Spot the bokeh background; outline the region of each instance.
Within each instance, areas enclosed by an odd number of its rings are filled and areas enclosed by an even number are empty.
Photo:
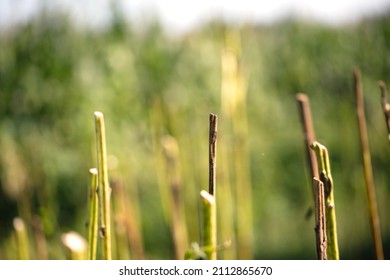
[[[185,218],[187,246],[200,240],[200,190],[208,188],[208,146],[209,112],[219,116],[217,176],[220,258],[287,259],[315,259],[314,216],[307,214],[312,206],[311,180],[308,175],[303,139],[295,95],[302,91],[309,96],[317,139],[329,149],[334,183],[340,254],[342,259],[375,259],[370,230],[352,83],[353,67],[359,67],[362,74],[368,129],[385,256],[390,257],[390,150],[380,100],[379,79],[390,83],[390,9],[384,9],[376,14],[333,25],[290,14],[271,22],[237,22],[218,17],[210,18],[187,30],[172,31],[153,14],[135,22],[124,12],[120,2],[112,1],[107,6],[105,23],[96,25],[82,24],[64,10],[55,8],[46,1],[41,1],[37,11],[22,20],[2,22],[0,36],[0,259],[18,259],[13,219],[20,216],[27,225],[31,258],[63,259],[67,257],[60,238],[64,232],[75,231],[85,237],[88,212],[89,169],[96,166],[95,130],[93,112],[104,112],[106,122],[110,175],[113,191],[113,223],[116,233],[114,258],[174,259],[175,253],[172,232],[172,180],[180,186],[182,210]]]

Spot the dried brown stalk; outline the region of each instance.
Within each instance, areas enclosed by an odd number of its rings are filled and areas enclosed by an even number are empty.
[[[218,118],[217,115],[212,114],[211,113],[209,117],[210,119],[209,140],[209,192],[210,194],[215,196],[216,174],[216,157],[217,135],[217,122]]]
[[[309,99],[306,94],[300,93],[296,95],[296,100],[297,100],[300,117],[303,132],[304,136],[305,152],[306,150],[307,161],[310,168],[310,178],[319,178],[318,165],[316,158],[315,152],[310,148],[310,145],[315,142],[316,139],[314,130],[313,125],[312,119]]]
[[[313,189],[315,200],[315,229],[316,241],[317,255],[317,259],[322,260],[327,260],[327,243],[326,226],[325,203],[325,199],[324,186],[322,182],[317,178],[313,178]]]

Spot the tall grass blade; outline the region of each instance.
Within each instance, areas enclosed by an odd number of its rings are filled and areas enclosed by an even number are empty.
[[[115,213],[115,229],[117,248],[117,255],[118,259],[128,259],[130,258],[138,260],[142,260],[145,258],[144,251],[144,243],[141,231],[141,223],[137,217],[134,204],[135,204],[135,199],[128,194],[127,190],[123,184],[119,179],[112,179],[111,184],[112,184],[113,202]],[[130,252],[128,249],[130,246]]]
[[[185,255],[186,249],[188,246],[188,241],[186,221],[185,217],[183,201],[181,176],[180,175],[180,169],[179,148],[176,139],[170,136],[165,136],[162,140],[162,144],[164,151],[166,160],[166,164],[168,168],[168,175],[170,179],[171,197],[171,227],[173,238],[174,245],[175,249],[175,255],[176,259],[182,259]]]
[[[231,126],[231,149],[232,157],[231,161],[234,186],[235,204],[234,202],[236,236],[233,236],[232,240],[236,240],[237,246],[237,259],[252,259],[253,255],[253,230],[252,207],[252,190],[251,181],[248,138],[249,140],[246,99],[247,83],[242,62],[241,53],[241,44],[240,31],[233,29],[228,29],[225,35],[225,47],[222,53],[222,73],[221,96],[221,107],[224,119],[227,124]],[[225,135],[229,134],[227,129]]]
[[[42,260],[47,260],[48,258],[48,249],[47,242],[43,227],[41,220],[39,216],[34,216],[32,222],[33,220],[33,225],[32,223],[33,229],[34,237],[36,245],[36,255],[37,259]]]
[[[384,259],[380,226],[380,220],[377,207],[373,174],[370,151],[369,150],[369,145],[365,113],[363,96],[363,92],[361,78],[361,74],[359,69],[355,69],[353,73],[354,87],[355,92],[358,123],[363,165],[366,190],[368,201],[368,208],[370,220],[371,231],[377,259]]]

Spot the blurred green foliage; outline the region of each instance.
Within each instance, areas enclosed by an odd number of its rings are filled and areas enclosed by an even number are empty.
[[[146,259],[168,259],[173,257],[172,240],[162,208],[157,179],[165,171],[156,169],[156,144],[166,133],[176,138],[180,151],[183,192],[185,197],[190,242],[199,240],[197,209],[199,190],[207,188],[208,165],[208,113],[220,114],[221,60],[225,31],[236,28],[241,34],[242,63],[247,79],[247,103],[250,161],[254,208],[254,257],[265,259],[312,259],[316,257],[313,217],[305,218],[305,214],[312,204],[310,182],[306,168],[302,135],[294,95],[304,91],[310,98],[317,139],[329,148],[335,187],[341,259],[373,258],[369,225],[352,88],[352,70],[357,65],[362,71],[372,158],[386,258],[390,253],[390,173],[390,155],[377,80],[390,81],[390,17],[386,14],[341,27],[333,28],[294,19],[288,19],[269,26],[261,25],[230,26],[218,20],[212,21],[187,34],[173,36],[156,21],[146,22],[142,28],[135,28],[116,11],[111,25],[99,30],[79,29],[66,15],[43,12],[29,22],[0,30],[0,175],[0,259],[16,259],[12,237],[12,219],[18,215],[28,219],[36,215],[40,217],[49,246],[49,258],[65,258],[59,242],[60,234],[72,228],[86,236],[87,199],[89,184],[88,169],[96,165],[95,152],[93,111],[102,111],[105,115],[112,177],[122,181],[132,199],[135,218],[141,226]],[[219,141],[224,141],[224,131],[220,131]]]

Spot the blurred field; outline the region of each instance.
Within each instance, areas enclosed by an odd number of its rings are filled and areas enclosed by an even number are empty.
[[[60,240],[61,234],[73,230],[85,237],[88,211],[89,169],[96,166],[93,112],[103,111],[106,121],[110,172],[114,197],[126,197],[125,207],[115,200],[116,230],[120,232],[121,218],[131,219],[130,228],[139,234],[138,239],[116,244],[114,258],[136,258],[142,253],[146,259],[171,259],[175,257],[170,227],[170,179],[175,175],[181,187],[188,242],[199,242],[200,191],[208,187],[208,115],[213,112],[219,116],[217,179],[219,206],[220,244],[232,238],[226,228],[238,233],[237,227],[254,228],[250,256],[256,259],[312,259],[316,258],[313,216],[305,217],[312,204],[311,193],[295,93],[306,92],[310,99],[317,139],[329,148],[334,183],[341,259],[374,259],[372,247],[352,85],[352,70],[357,65],[362,71],[368,128],[385,255],[390,257],[390,151],[380,100],[379,79],[390,83],[390,13],[336,29],[290,18],[269,26],[230,26],[216,19],[185,35],[173,36],[156,21],[150,21],[141,28],[129,25],[116,10],[111,25],[101,31],[78,28],[64,15],[43,12],[29,23],[0,30],[0,259],[18,259],[12,219],[18,216],[26,221],[31,245],[29,258],[39,258],[39,252],[46,251],[49,259],[65,259],[66,255]],[[222,79],[221,55],[226,50],[238,54],[243,76],[240,100],[228,101],[221,97]],[[247,183],[251,188],[252,219],[234,216],[244,205],[234,206],[241,193],[234,190]],[[173,172],[163,154],[168,152],[161,142],[167,134],[175,139],[176,168]],[[222,258],[237,258],[237,244],[233,238],[232,245],[220,252]],[[38,248],[38,229],[42,229],[47,246]],[[120,254],[121,246],[130,247],[129,254]],[[234,109],[225,109],[226,102],[233,102]]]

